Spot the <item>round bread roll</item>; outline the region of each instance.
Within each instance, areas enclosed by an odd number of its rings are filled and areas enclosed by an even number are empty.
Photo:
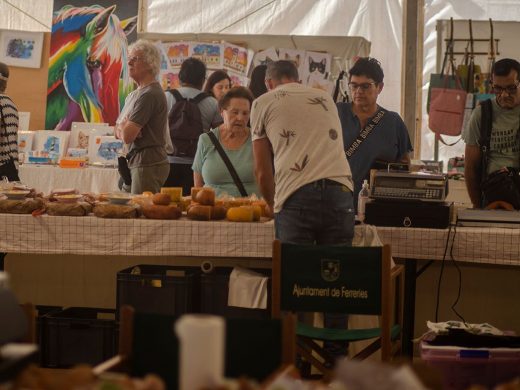
[[[191,190],[191,197],[193,201],[196,201],[196,196],[199,191],[203,189],[203,187],[192,187]]]
[[[182,214],[181,209],[174,205],[162,205],[150,204],[142,207],[142,210],[145,217],[151,219],[179,219]]]
[[[157,193],[153,195],[152,200],[153,204],[158,205],[162,205],[166,206],[170,204],[171,200],[171,198],[169,194],[159,193]]]
[[[220,205],[216,205],[211,207],[211,220],[221,220],[226,218],[227,210],[224,206]]]
[[[215,204],[215,193],[213,189],[209,188],[204,188],[197,192],[195,201],[203,205],[207,205],[212,206]]]
[[[187,214],[188,218],[193,220],[208,221],[211,219],[211,211],[212,207],[207,205],[193,205],[188,209]]]

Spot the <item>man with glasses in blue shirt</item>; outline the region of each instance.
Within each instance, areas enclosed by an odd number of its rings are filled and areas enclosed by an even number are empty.
[[[376,166],[376,162],[401,162],[406,163],[410,162],[409,152],[413,150],[406,126],[397,112],[390,112],[377,104],[377,98],[382,91],[384,74],[379,61],[373,58],[367,57],[358,59],[354,65],[349,71],[349,87],[351,94],[352,102],[342,103],[336,103],[342,127],[344,148],[352,173],[354,184],[354,203],[357,209],[358,195],[364,179],[369,179],[370,169]]]
[[[481,133],[486,130],[481,129],[482,105],[477,106],[473,112],[468,127],[463,130],[462,137],[466,143],[465,152],[465,177],[466,185],[473,207],[477,208],[487,205],[489,199],[483,199],[481,186],[482,179],[494,172],[505,170],[517,173],[520,166],[520,142],[519,138],[520,114],[520,91],[518,87],[520,74],[520,63],[513,59],[505,58],[496,62],[492,70],[492,88],[497,97],[491,100],[491,134],[489,140],[489,148],[487,152],[487,166],[483,167],[481,143]]]

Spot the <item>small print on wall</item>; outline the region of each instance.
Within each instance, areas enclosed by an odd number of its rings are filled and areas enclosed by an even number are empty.
[[[7,30],[0,30],[0,61],[10,66],[34,68],[40,68],[41,63],[43,40],[44,36],[43,32],[31,32]]]

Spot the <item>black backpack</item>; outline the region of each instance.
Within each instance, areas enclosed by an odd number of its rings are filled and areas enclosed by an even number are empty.
[[[188,157],[193,158],[196,153],[198,138],[204,132],[200,109],[198,105],[202,100],[209,96],[206,92],[202,92],[192,99],[183,97],[176,89],[170,91],[176,100],[169,114],[169,129],[174,151],[172,156],[183,157]]]

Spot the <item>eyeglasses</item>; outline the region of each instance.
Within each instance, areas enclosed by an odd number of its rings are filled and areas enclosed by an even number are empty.
[[[128,58],[128,63],[132,62],[136,62],[139,61],[140,57],[138,56],[132,56]]]
[[[369,90],[372,86],[378,84],[374,82],[368,82],[359,84],[352,82],[351,82],[347,84],[352,91],[355,91],[360,88],[361,90],[365,91]]]
[[[515,83],[517,84],[510,85],[506,87],[502,87],[494,85],[492,87],[494,93],[498,95],[500,95],[504,92],[507,92],[507,94],[511,95],[516,93],[517,90],[519,85],[519,82]]]

